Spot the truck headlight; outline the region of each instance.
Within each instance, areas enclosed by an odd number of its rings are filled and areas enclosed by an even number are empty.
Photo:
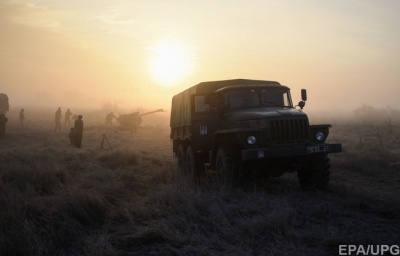
[[[324,141],[325,137],[325,134],[324,133],[319,131],[320,132],[316,132],[315,135],[316,140],[322,142],[320,141]]]
[[[251,136],[253,135],[247,137],[247,143],[250,145],[254,145],[256,143],[256,139],[255,136]]]

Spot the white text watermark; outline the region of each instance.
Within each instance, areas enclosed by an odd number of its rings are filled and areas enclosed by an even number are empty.
[[[392,255],[400,255],[400,246],[398,245],[339,245],[339,255]]]

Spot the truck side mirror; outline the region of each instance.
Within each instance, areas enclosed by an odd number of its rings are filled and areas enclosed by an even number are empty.
[[[298,104],[298,106],[301,108],[299,109],[303,109],[305,105],[305,101],[300,101]]]
[[[307,101],[307,93],[306,89],[301,89],[301,95],[302,101]]]

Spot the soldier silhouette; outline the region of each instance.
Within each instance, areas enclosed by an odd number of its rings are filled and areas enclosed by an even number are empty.
[[[112,119],[114,118],[118,119],[117,118],[113,113],[114,112],[110,112],[110,113],[106,115],[106,126],[112,126]]]
[[[75,138],[75,143],[76,147],[81,148],[82,139],[83,135],[83,125],[82,115],[79,115],[74,124]]]
[[[74,128],[70,128],[69,137],[70,141],[70,145],[72,145],[76,146],[76,143],[75,136],[76,138],[75,134],[75,130]]]
[[[55,114],[55,131],[61,130],[61,108],[59,107]]]
[[[21,109],[19,115],[20,125],[23,126],[24,126],[24,121],[25,117],[24,113],[24,109]]]
[[[70,110],[69,108],[65,114],[64,127],[68,127],[71,126],[70,119],[70,118],[72,114]]]

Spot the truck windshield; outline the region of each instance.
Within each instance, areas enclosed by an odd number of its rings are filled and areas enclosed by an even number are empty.
[[[227,109],[245,108],[260,107],[292,107],[292,105],[289,91],[280,89],[272,88],[274,89],[256,89],[238,90],[234,90],[225,92],[224,97],[224,107]]]

